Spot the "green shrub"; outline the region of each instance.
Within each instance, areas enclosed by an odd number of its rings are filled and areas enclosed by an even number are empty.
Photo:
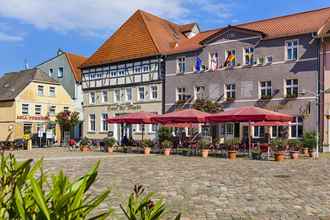
[[[274,138],[276,139],[272,139],[271,142],[271,146],[273,150],[277,152],[282,151],[285,149],[285,144],[286,146],[287,141],[281,138]]]
[[[296,151],[300,150],[302,145],[302,141],[298,139],[290,139],[288,142],[288,144],[291,150],[295,150]]]
[[[103,141],[105,145],[105,146],[113,148],[112,147],[117,143],[116,139],[112,137],[113,138],[104,138]]]
[[[162,147],[167,148],[172,148],[173,144],[170,140],[163,140],[165,141],[161,142]]]
[[[198,148],[203,149],[209,149],[210,145],[211,145],[211,141],[210,140],[206,138],[203,138],[199,140],[197,144],[198,146]]]
[[[316,148],[317,140],[316,141],[316,136],[315,132],[306,132],[305,134],[304,132],[303,142],[303,146],[310,149]]]
[[[81,140],[80,145],[84,146],[88,146],[90,144],[90,140],[86,137],[85,137]]]
[[[28,160],[24,162],[18,163],[13,155],[7,156],[1,155],[0,188],[0,219],[38,219],[57,220],[64,219],[70,220],[77,219],[92,219],[104,219],[110,215],[112,211],[111,209],[94,215],[92,214],[97,207],[106,199],[111,191],[107,190],[96,196],[86,195],[86,193],[94,182],[96,178],[97,174],[98,163],[86,174],[72,183],[61,171],[57,175],[53,175],[50,182],[43,170],[41,159],[32,166],[32,160]]]
[[[158,133],[159,142],[161,143],[166,140],[171,140],[172,138],[172,133],[170,128],[164,127],[163,126],[159,128]]]
[[[150,140],[150,139],[146,139],[142,141],[142,145],[145,149],[147,147],[152,148],[154,145],[153,141]]]

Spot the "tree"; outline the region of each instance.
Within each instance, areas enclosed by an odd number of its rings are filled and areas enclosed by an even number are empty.
[[[64,111],[59,113],[56,116],[56,122],[60,125],[61,129],[61,131],[71,131],[73,127],[79,123],[79,112]]]
[[[221,105],[218,102],[202,98],[200,98],[195,101],[192,107],[197,110],[204,112],[211,113],[215,113],[223,111],[223,109]]]

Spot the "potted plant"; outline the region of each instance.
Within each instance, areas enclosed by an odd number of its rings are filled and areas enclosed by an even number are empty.
[[[113,153],[113,148],[116,143],[116,139],[112,137],[113,138],[104,138],[104,139],[103,141],[108,153],[111,154]]]
[[[307,148],[308,150],[308,154],[310,157],[314,157],[315,152],[314,150],[316,146],[316,134],[313,132],[307,132],[304,134],[303,141],[304,148]]]
[[[169,140],[164,140],[161,144],[164,149],[164,154],[165,156],[169,156],[171,152],[172,144],[173,143]]]
[[[142,145],[144,149],[144,155],[149,155],[152,147],[153,147],[154,143],[149,139],[146,139],[142,141]]]
[[[284,151],[286,143],[285,143],[283,139],[279,138],[278,138],[271,140],[271,146],[274,151],[275,151],[275,161],[280,161],[284,160]]]
[[[301,141],[297,139],[292,139],[288,142],[290,149],[290,158],[293,159],[299,159],[299,153],[301,146]]]
[[[260,144],[258,144],[256,148],[251,151],[251,155],[253,160],[261,160],[261,153],[262,153],[260,148]]]
[[[228,151],[228,159],[231,160],[235,160],[237,156],[237,150],[236,150],[238,146],[240,143],[240,139],[238,138],[232,138],[234,139],[227,140],[225,143],[226,147],[227,145]]]
[[[91,151],[90,144],[90,140],[86,137],[82,139],[80,143],[80,151],[84,152],[88,152]]]
[[[211,143],[208,139],[204,138],[202,138],[202,139],[198,141],[198,148],[202,149],[202,156],[203,158],[207,158],[209,153],[209,147]]]

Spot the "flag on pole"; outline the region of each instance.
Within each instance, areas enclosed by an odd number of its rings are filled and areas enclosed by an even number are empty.
[[[218,65],[217,61],[217,57],[214,53],[212,57],[211,56],[210,64],[210,68],[213,72],[214,71],[217,69]]]
[[[235,55],[234,55],[229,51],[228,50],[228,54],[224,64],[225,67],[229,65],[227,64],[229,64],[235,61]]]
[[[199,72],[201,71],[202,61],[199,57],[196,57],[195,65],[195,69],[198,73]]]

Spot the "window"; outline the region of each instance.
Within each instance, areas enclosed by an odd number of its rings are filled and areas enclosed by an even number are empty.
[[[42,110],[42,106],[40,105],[35,105],[35,115],[41,115]]]
[[[128,102],[132,101],[132,88],[126,88],[126,101]]]
[[[145,91],[144,87],[139,87],[138,90],[138,99],[140,100],[144,100],[145,98]]]
[[[225,53],[225,66],[235,66],[236,62],[236,50],[234,49],[230,50],[226,50]]]
[[[38,85],[37,90],[38,97],[39,96],[43,96],[44,94],[44,86]]]
[[[63,108],[64,112],[68,112],[69,111],[69,107],[65,107]]]
[[[281,137],[283,132],[283,127],[281,126],[272,126],[272,138],[274,138]]]
[[[253,58],[254,48],[244,48],[243,53],[244,51],[243,56],[243,61],[244,65],[253,65]]]
[[[303,136],[303,118],[299,116],[298,117],[294,117],[294,119],[291,123],[291,138],[302,138]]]
[[[151,95],[151,99],[156,100],[154,99],[158,99],[158,87],[156,86],[151,86],[151,92],[150,90]]]
[[[103,103],[107,103],[108,101],[108,92],[109,91],[106,90],[102,91],[102,101]]]
[[[91,104],[95,104],[96,102],[96,97],[95,92],[90,92],[90,101],[89,99],[90,103]]]
[[[298,40],[289,40],[291,41],[286,41],[286,60],[297,60],[298,58]]]
[[[150,129],[149,132],[152,133],[156,133],[157,131],[157,124],[151,124],[149,128]]]
[[[148,65],[143,65],[143,72],[150,72],[150,66]]]
[[[55,115],[56,111],[56,106],[51,106],[49,110],[49,115]]]
[[[265,127],[263,126],[255,126],[254,129],[254,137],[259,138],[264,137],[265,133]]]
[[[108,124],[107,120],[108,118],[108,114],[106,113],[102,113],[101,118],[101,131],[106,132],[108,131]]]
[[[95,119],[96,120],[95,114],[90,114],[89,117],[89,131],[94,132],[96,131],[96,126],[95,121],[96,123]]]
[[[116,70],[112,70],[110,73],[111,78],[112,77],[116,77],[117,75],[117,71]]]
[[[224,124],[224,134],[227,135],[233,135],[234,133],[234,124],[232,123],[228,123]]]
[[[176,100],[179,101],[185,101],[187,98],[186,92],[186,88],[177,88],[176,95]]]
[[[58,78],[62,78],[63,77],[64,69],[63,67],[59,67],[58,70]]]
[[[49,71],[49,76],[51,77],[53,74],[53,68],[50,68]]]
[[[260,97],[263,98],[268,98],[272,96],[272,85],[271,81],[261,81],[260,84]]]
[[[24,115],[28,115],[29,113],[29,104],[22,104],[22,114]]]
[[[226,100],[235,99],[236,97],[236,90],[235,86],[236,88],[235,84],[226,84],[225,86],[225,90]]]
[[[178,58],[177,59],[177,73],[182,73],[186,72],[186,58],[184,57],[180,57]]]
[[[205,91],[205,87],[203,86],[197,86],[195,87],[194,96],[195,101],[196,99],[200,99],[203,98]]]
[[[120,69],[119,71],[118,69],[118,76],[125,76],[125,70],[124,69]]]
[[[297,97],[298,95],[298,79],[288,79],[290,80],[286,80],[286,97]]]
[[[120,102],[121,100],[121,96],[120,89],[116,89],[115,91],[114,89],[114,100],[115,104],[116,102]]]
[[[142,71],[142,69],[140,65],[139,66],[135,66],[133,71],[135,72],[133,73],[141,73]]]
[[[54,96],[56,95],[55,91],[55,87],[49,87],[49,96],[55,97]]]

